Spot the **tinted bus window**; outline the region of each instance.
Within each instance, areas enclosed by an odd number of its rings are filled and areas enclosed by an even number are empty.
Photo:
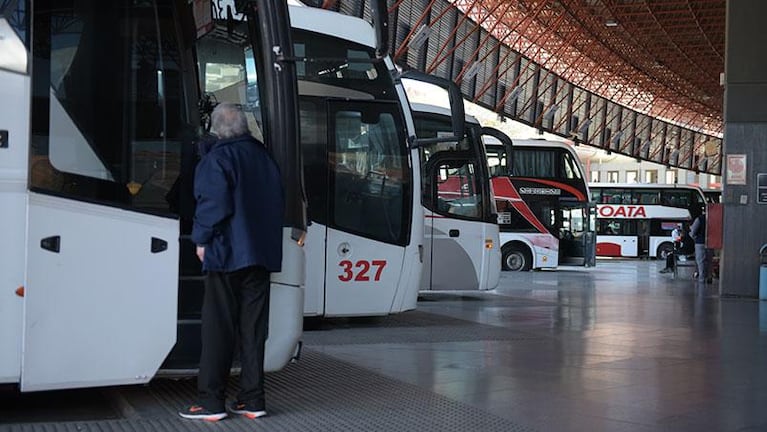
[[[670,189],[661,191],[661,204],[673,207],[688,208],[692,208],[705,203],[705,201],[701,198],[699,193],[695,190],[689,189]]]
[[[0,0],[0,18],[4,18],[11,27],[16,33],[27,48],[29,48],[29,25],[28,2],[23,0]]]
[[[92,0],[40,1],[36,2],[34,21],[36,44],[33,60],[33,78],[31,184],[33,188],[86,200],[160,213],[173,212],[169,193],[180,172],[182,140],[190,135],[183,99],[182,72],[177,61],[181,55],[176,38],[177,34],[171,1],[151,1],[137,2],[122,0],[104,8],[103,2]]]
[[[553,149],[535,149],[515,148],[513,152],[513,176],[544,178],[558,178],[558,152]]]
[[[633,199],[637,204],[650,205],[656,205],[660,204],[660,191],[653,189],[636,189],[633,193]]]
[[[573,157],[570,153],[562,152],[557,152],[562,155],[562,159],[564,172],[564,177],[568,179],[581,179],[582,177],[580,170],[577,163]]]
[[[603,189],[601,192],[601,199],[600,203],[605,204],[632,204],[632,198],[630,190],[620,189],[612,189]]]
[[[299,85],[299,94],[312,94],[308,89],[310,82],[334,86],[338,92],[335,96],[340,98],[347,97],[354,99],[367,98],[371,95],[378,100],[396,100],[397,96],[394,92],[394,84],[384,62],[371,62],[374,54],[371,48],[349,42],[339,43],[337,39],[316,33],[297,29],[292,32],[295,56],[338,60],[325,60],[317,62],[296,62],[298,80],[304,82]],[[364,97],[360,97],[356,92],[364,92]]]
[[[635,220],[619,219],[601,219],[597,221],[597,235],[604,235],[633,236],[637,235],[636,222]]]

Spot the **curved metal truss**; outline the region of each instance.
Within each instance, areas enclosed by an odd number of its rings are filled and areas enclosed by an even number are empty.
[[[716,174],[721,173],[723,88],[720,84],[720,74],[724,71],[725,0],[388,0],[394,60],[401,66],[417,69],[457,81],[466,98],[513,119],[573,140],[637,158],[682,168]],[[321,2],[343,13],[368,17],[366,0],[338,0]]]

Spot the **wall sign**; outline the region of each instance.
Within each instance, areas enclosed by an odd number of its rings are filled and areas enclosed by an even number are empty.
[[[726,184],[733,185],[743,185],[747,184],[746,180],[747,164],[747,158],[745,154],[727,154],[726,177]]]
[[[757,204],[767,204],[767,173],[757,173]]]

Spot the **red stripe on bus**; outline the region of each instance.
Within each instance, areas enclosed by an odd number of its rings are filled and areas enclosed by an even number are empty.
[[[582,201],[586,201],[586,198],[584,194],[576,188],[566,184],[551,180],[546,180],[534,178],[516,177],[514,179],[533,182],[537,182],[543,184],[560,188],[573,194],[578,200]]]
[[[542,233],[549,233],[545,226],[540,222],[526,203],[522,199],[508,177],[494,177],[492,181],[495,194],[495,199],[504,199],[510,202],[515,209],[530,223]]]
[[[621,246],[617,244],[613,243],[606,243],[602,242],[596,244],[596,255],[601,256],[611,256],[618,257],[622,256]]]

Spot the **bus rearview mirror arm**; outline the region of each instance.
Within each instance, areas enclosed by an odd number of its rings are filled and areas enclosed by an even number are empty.
[[[453,133],[453,137],[446,137],[422,139],[418,138],[414,144],[416,148],[421,145],[443,142],[456,141],[461,141],[465,134],[465,114],[463,98],[460,88],[452,81],[435,76],[426,74],[415,70],[409,70],[404,72],[400,75],[400,79],[405,78],[423,82],[437,86],[447,90],[449,98]]]
[[[379,60],[388,56],[390,52],[389,30],[388,23],[388,15],[387,2],[384,0],[372,0],[370,8],[372,16],[372,21],[376,35],[376,56]]]

